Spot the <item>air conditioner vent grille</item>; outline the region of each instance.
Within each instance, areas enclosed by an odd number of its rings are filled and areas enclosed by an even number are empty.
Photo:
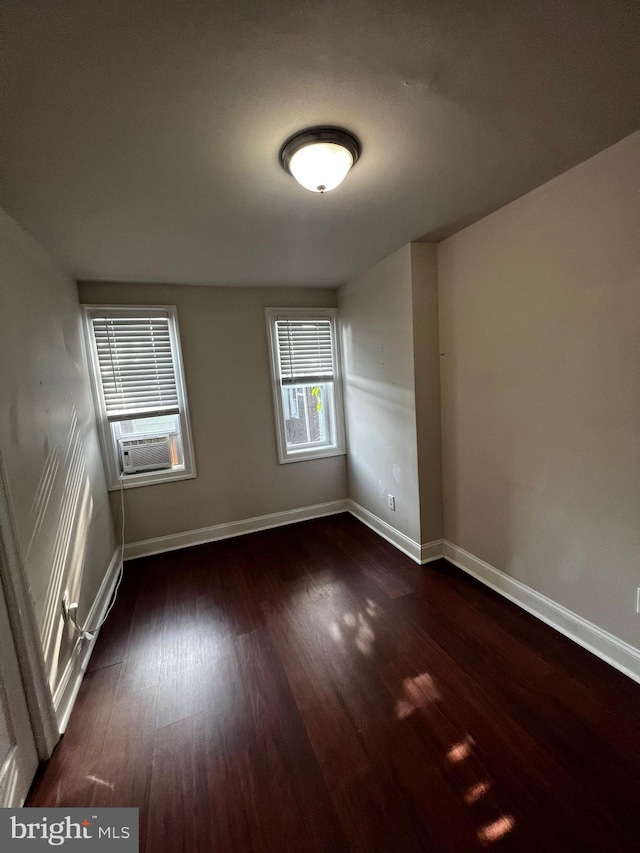
[[[172,468],[171,457],[170,441],[168,436],[161,436],[138,439],[126,439],[120,441],[121,455],[124,473],[129,474],[144,471]]]

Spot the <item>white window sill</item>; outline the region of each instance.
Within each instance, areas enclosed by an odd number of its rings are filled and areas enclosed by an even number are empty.
[[[335,447],[327,447],[329,448],[313,449],[305,448],[299,451],[289,451],[286,456],[279,458],[280,465],[294,462],[308,461],[323,458],[346,455],[346,450]]]
[[[184,466],[179,466],[173,469],[163,469],[156,472],[143,472],[136,474],[132,474],[124,475],[120,481],[114,485],[109,485],[108,491],[120,491],[121,487],[126,489],[163,483],[172,482],[178,480],[191,479],[197,476],[196,471],[186,471]]]

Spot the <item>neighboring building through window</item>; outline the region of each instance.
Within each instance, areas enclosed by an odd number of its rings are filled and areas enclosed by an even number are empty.
[[[344,454],[344,426],[335,325],[336,309],[282,309],[270,308],[265,310],[270,348],[279,459],[281,463]]]
[[[99,429],[109,488],[137,486],[195,476],[195,470],[181,357],[176,308],[171,306],[85,306],[85,327],[93,392],[99,424]]]

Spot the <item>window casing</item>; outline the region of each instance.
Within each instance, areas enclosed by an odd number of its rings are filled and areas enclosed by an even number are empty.
[[[196,476],[183,370],[176,307],[172,306],[106,306],[84,305],[85,333],[91,382],[108,485],[110,490],[140,486]],[[153,454],[161,450],[162,466],[154,470],[137,470],[127,463],[129,470],[125,472],[125,455],[134,445],[139,462],[141,449],[147,458],[143,468],[152,461]]]
[[[345,454],[344,422],[336,330],[336,309],[315,308],[310,309],[269,308],[265,311],[270,349],[275,418],[279,461],[285,463]]]

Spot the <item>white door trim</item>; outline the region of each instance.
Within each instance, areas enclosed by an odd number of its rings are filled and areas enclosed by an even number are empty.
[[[0,571],[7,607],[39,760],[44,761],[50,757],[60,736],[51,693],[47,678],[41,644],[27,583],[25,570],[12,512],[9,488],[1,452],[0,453]]]
[[[0,646],[2,650],[0,663],[0,808],[13,808],[22,806],[31,784],[38,765],[38,757],[23,686],[3,589],[0,584]]]

